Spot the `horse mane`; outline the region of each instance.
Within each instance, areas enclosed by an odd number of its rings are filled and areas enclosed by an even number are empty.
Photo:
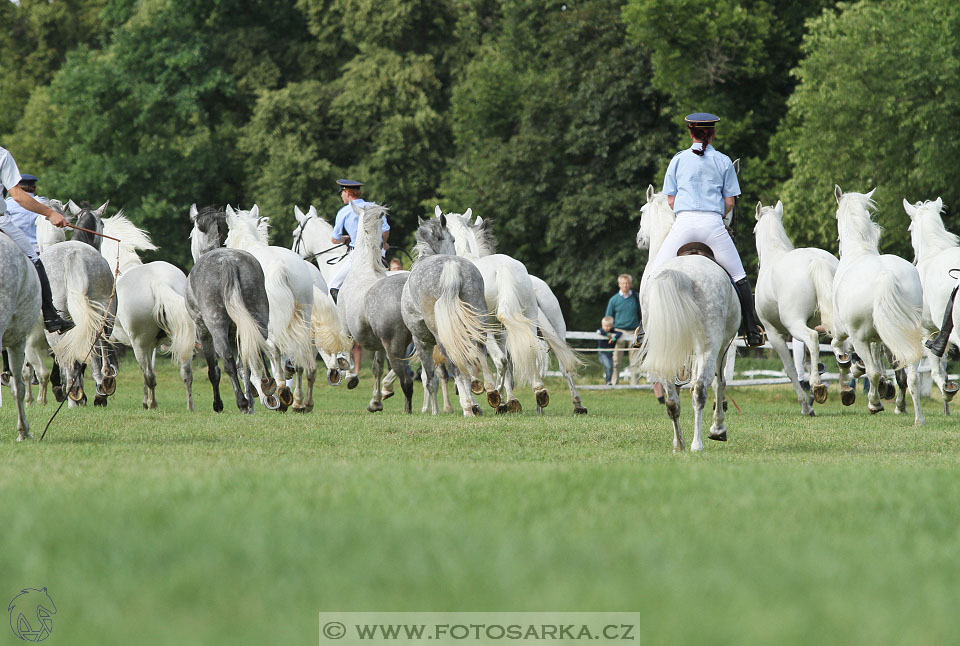
[[[761,215],[755,226],[754,231],[758,239],[757,243],[758,249],[762,246],[768,248],[790,251],[795,248],[792,242],[786,233],[782,223],[782,218],[776,212],[776,206],[764,206],[761,211]],[[764,240],[765,244],[761,246],[760,239]]]
[[[149,233],[139,228],[125,216],[121,210],[117,215],[103,219],[103,233],[121,240],[120,246],[122,251],[127,250],[134,252],[138,250],[146,250],[153,251],[159,249],[151,240]]]
[[[651,199],[641,207],[641,221],[637,236],[638,247],[642,237],[647,241],[648,249],[652,259],[653,255],[657,250],[651,248],[655,239],[660,245],[669,232],[675,222],[676,214],[670,207],[665,193],[659,192],[652,195]]]
[[[358,222],[358,238],[355,244],[353,253],[364,251],[368,252],[370,268],[377,274],[388,273],[381,260],[381,218],[389,212],[387,207],[371,202],[367,202],[361,207],[357,207],[361,212]],[[366,227],[373,229],[368,231]]]
[[[191,240],[195,240],[197,236],[197,231],[209,234],[216,230],[218,237],[219,245],[223,246],[225,240],[229,232],[226,221],[226,214],[223,208],[211,205],[200,208],[195,219],[195,226],[191,231],[190,236]]]
[[[494,233],[492,229],[493,219],[489,218],[484,220],[478,225],[474,224],[471,228],[475,233],[481,256],[496,254],[497,241]]]
[[[840,244],[848,246],[852,244],[872,253],[878,253],[879,241],[883,230],[881,226],[872,221],[870,215],[870,210],[877,208],[875,203],[867,194],[855,193],[843,193],[838,206],[837,214],[839,238]],[[841,256],[844,251],[841,247]]]
[[[935,208],[938,201],[925,201],[915,203],[916,213],[908,228],[911,232],[916,231],[919,235],[923,250],[917,249],[917,256],[932,254],[960,246],[960,236],[949,232],[945,227],[942,220],[943,207],[942,202],[939,208]]]

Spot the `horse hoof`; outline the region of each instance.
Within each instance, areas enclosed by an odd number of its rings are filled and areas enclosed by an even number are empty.
[[[103,378],[100,389],[103,395],[108,396],[113,395],[116,391],[117,386],[115,377],[109,376]]]
[[[711,431],[708,436],[709,439],[721,442],[727,442],[727,434],[725,428],[722,432],[718,433]]]
[[[63,387],[59,385],[52,387],[53,393],[55,398],[58,403],[62,403],[66,398]]]
[[[471,389],[473,394],[478,395],[484,392],[484,388],[483,383],[476,379],[471,380]]]
[[[896,394],[896,388],[892,383],[885,379],[881,379],[878,388],[881,398],[885,400],[892,400]]]
[[[850,356],[847,354],[842,354],[837,357],[837,364],[840,369],[848,369],[851,364]]]
[[[94,400],[94,407],[106,407],[108,402],[108,397],[104,395],[96,394]]]
[[[223,405],[222,401],[217,401],[213,403],[213,408],[214,412],[218,413],[222,413],[224,409],[224,405]]]
[[[588,409],[584,407],[580,406],[574,406],[574,407],[573,411],[575,415],[585,415],[588,413]]]
[[[960,385],[953,381],[945,383],[943,390],[943,396],[945,402],[950,402],[954,397],[960,388]]]
[[[825,403],[828,399],[828,390],[826,385],[822,384],[819,384],[813,387],[813,394],[815,402],[821,404]]]
[[[824,363],[820,362],[818,362],[817,367],[818,374],[821,375],[825,373],[826,369],[826,367]]]
[[[500,403],[496,408],[496,414],[499,415],[505,414],[510,412],[510,411],[509,407],[505,404]]]
[[[876,414],[882,412],[884,409],[882,403],[879,403],[877,409],[872,406],[868,406],[868,411],[869,409],[870,414]]]
[[[328,371],[327,377],[327,381],[329,385],[334,386],[341,386],[343,379],[343,373],[336,369],[332,369]]]
[[[471,406],[470,411],[473,417],[474,416],[478,416],[476,417],[482,416],[482,411],[480,407],[480,406],[475,404]]]
[[[33,435],[28,431],[25,433],[18,433],[17,440],[17,442],[21,442],[25,440],[29,440],[33,439]]]
[[[281,405],[285,409],[290,406],[293,402],[293,395],[289,387],[284,385],[277,389],[277,397]]]
[[[512,399],[507,402],[507,408],[510,413],[522,413],[522,406],[518,399]]]
[[[383,409],[382,402],[373,402],[368,405],[367,410],[372,413],[381,412]]]
[[[382,395],[382,400],[386,400],[394,396],[395,393],[392,391],[384,391]]]
[[[856,395],[855,390],[849,387],[843,387],[841,390],[841,401],[842,405],[846,406],[850,406],[855,403]]]
[[[499,408],[502,402],[501,397],[499,391],[495,390],[487,391],[487,400],[489,405],[494,408]]]
[[[858,359],[853,365],[852,376],[855,378],[859,378],[865,374],[865,365],[862,360]]]
[[[81,386],[77,386],[68,390],[68,396],[71,400],[75,402],[79,402],[85,398],[85,394]]]
[[[292,379],[296,374],[296,368],[292,362],[288,361],[284,365],[284,375],[286,379]]]
[[[275,393],[277,389],[277,385],[273,378],[267,378],[265,377],[261,379],[260,389],[260,394],[266,396],[271,396]]]
[[[342,371],[349,371],[349,363],[346,358],[342,357],[337,357],[336,361],[339,369]]]
[[[11,387],[12,381],[12,373],[5,371],[0,374],[0,385],[8,387]]]
[[[546,389],[543,389],[536,391],[535,395],[536,403],[540,408],[544,408],[548,406],[549,402],[549,395]]]
[[[352,389],[356,388],[359,384],[359,378],[356,376],[351,376],[347,383],[347,389]]]

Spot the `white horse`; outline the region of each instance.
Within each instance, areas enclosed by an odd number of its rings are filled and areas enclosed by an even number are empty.
[[[263,241],[263,234],[257,227],[267,227],[267,221],[262,222],[256,204],[250,211],[234,210],[229,204],[225,209],[229,231],[225,243],[225,247],[247,251],[256,257],[263,269],[269,304],[268,345],[271,349],[272,374],[278,385],[277,396],[282,409],[292,405],[294,412],[306,412],[301,381],[306,370],[309,385],[313,383],[317,368],[311,344],[311,319],[313,307],[313,281],[301,258],[289,249],[267,245]],[[297,377],[293,394],[285,384],[284,359],[290,359],[295,367]],[[266,406],[268,401],[262,395],[262,400]]]
[[[537,336],[538,304],[532,281],[523,263],[507,255],[495,253],[495,242],[489,228],[491,220],[472,223],[472,210],[468,208],[465,214],[445,214],[447,225],[455,240],[457,254],[471,260],[483,275],[487,306],[499,331],[488,335],[487,351],[498,370],[498,391],[502,391],[507,401],[504,405],[495,391],[487,391],[488,402],[499,412],[518,412],[523,409],[513,393],[514,384],[531,383],[539,412],[549,404],[549,395],[542,379],[547,363],[547,347]],[[575,368],[577,360],[572,350],[564,357]],[[491,382],[488,365],[483,363],[484,381]],[[555,339],[560,349],[566,343],[561,339]],[[443,213],[437,205],[434,212],[438,217]]]
[[[117,308],[117,319],[111,340],[132,347],[144,377],[144,397],[142,403],[144,409],[157,409],[156,395],[155,356],[157,348],[163,343],[169,344],[171,356],[180,365],[180,374],[186,390],[188,410],[193,411],[192,384],[193,379],[191,363],[197,338],[196,326],[186,308],[185,296],[187,277],[179,268],[167,262],[157,261],[143,264],[137,250],[157,250],[147,232],[137,227],[121,213],[103,220],[104,234],[119,239],[120,243],[105,237],[101,246],[101,253],[110,265],[111,272],[119,271],[116,288]]]
[[[7,235],[0,234],[0,347],[7,348],[10,361],[10,381],[17,408],[17,419],[18,441],[31,438],[24,402],[26,386],[23,376],[25,341],[29,332],[40,316],[40,286],[37,274],[26,255],[20,251],[15,243]]]
[[[925,333],[932,334],[938,331],[948,299],[958,280],[949,272],[960,267],[960,238],[945,229],[942,219],[943,203],[939,197],[936,201],[918,202],[912,205],[903,199],[904,210],[911,217],[910,232],[918,270],[923,288],[923,325]],[[957,393],[958,384],[946,380],[947,353],[942,357],[937,357],[924,347],[931,368],[933,380],[941,391],[945,415],[950,413],[949,403]],[[954,321],[960,320],[960,298],[954,302]],[[955,344],[960,344],[956,326],[949,339]]]
[[[919,273],[911,263],[897,256],[879,253],[878,246],[882,229],[870,219],[870,209],[875,206],[871,198],[874,191],[866,194],[850,192],[844,194],[838,185],[834,192],[838,205],[837,215],[840,246],[840,260],[833,287],[835,337],[841,342],[849,338],[863,361],[870,384],[868,407],[872,414],[883,410],[879,392],[884,345],[891,354],[897,369],[907,367],[907,387],[913,400],[916,424],[922,424],[923,420],[917,388],[917,365],[923,353],[922,307],[923,293]],[[897,402],[896,413],[905,412],[905,397],[901,394]]]
[[[673,257],[654,272],[649,271],[649,261],[641,280],[640,293],[644,337],[640,350],[642,368],[664,385],[666,408],[674,429],[674,451],[683,451],[685,447],[679,423],[679,392],[676,382],[678,376],[689,371],[692,385],[692,399],[695,416],[695,431],[691,451],[702,451],[702,418],[710,381],[715,382],[714,420],[709,433],[710,440],[726,441],[724,402],[725,381],[722,367],[740,322],[740,307],[730,276],[713,260],[701,255]],[[676,218],[664,193],[654,193],[652,186],[647,190],[647,203],[642,207],[641,224],[637,236],[637,248],[649,250],[649,259],[654,259]]]
[[[298,206],[293,207],[298,226],[292,231],[293,239],[292,249],[307,260],[313,260],[320,269],[325,282],[329,283],[337,271],[336,264],[346,257],[347,247],[343,245],[336,245],[331,242],[333,226],[317,214],[316,208],[311,205],[305,215]]]
[[[760,262],[756,291],[756,308],[769,340],[779,357],[798,397],[802,414],[811,416],[815,414],[808,395],[800,384],[796,368],[785,339],[788,334],[804,344],[810,360],[809,378],[814,401],[824,403],[827,399],[827,387],[822,382],[817,368],[819,360],[819,334],[813,327],[819,322],[833,338],[833,280],[839,263],[838,259],[828,252],[817,248],[794,248],[783,227],[783,205],[779,200],[774,208],[757,203],[755,235]],[[850,361],[849,356],[844,356],[839,342],[834,339],[832,345],[841,372],[840,383],[846,384]]]

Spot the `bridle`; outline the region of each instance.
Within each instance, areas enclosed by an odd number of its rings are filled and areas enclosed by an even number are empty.
[[[325,263],[333,265],[338,263],[349,254],[350,250],[347,243],[340,243],[333,246],[315,253],[307,255],[300,255],[307,261],[311,260],[330,251],[334,250],[340,247],[347,246],[347,251],[343,254],[339,256],[327,259]],[[300,254],[300,249],[303,243],[303,234],[307,224],[313,219],[308,215],[299,224],[298,232],[293,249],[296,253]]]

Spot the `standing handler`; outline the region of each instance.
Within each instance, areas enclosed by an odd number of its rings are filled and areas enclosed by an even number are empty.
[[[723,222],[723,217],[733,209],[736,198],[741,192],[733,164],[729,157],[718,151],[711,145],[716,133],[717,116],[707,113],[696,113],[686,116],[686,122],[693,145],[689,148],[678,152],[670,162],[664,179],[663,190],[668,196],[668,203],[677,215],[676,220],[654,260],[651,271],[676,255],[682,245],[692,242],[704,243],[712,250],[716,260],[731,277],[741,306],[742,320],[741,330],[745,337],[747,348],[763,345],[763,334],[757,323],[751,287],[734,243]]]
[[[62,318],[53,304],[51,287],[43,265],[40,260],[35,241],[31,241],[6,212],[6,202],[0,199],[0,231],[9,236],[28,257],[36,268],[41,288],[43,324],[48,332],[64,332],[76,326],[73,322]],[[18,205],[39,215],[44,215],[53,226],[61,228],[67,224],[62,214],[48,206],[39,202],[19,185],[23,179],[14,159],[5,148],[0,147],[0,183]]]

